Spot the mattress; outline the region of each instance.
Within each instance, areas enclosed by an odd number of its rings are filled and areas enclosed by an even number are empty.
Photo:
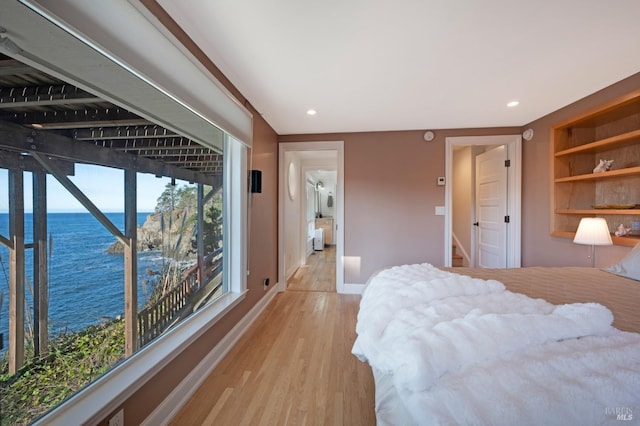
[[[531,267],[507,269],[487,269],[460,267],[441,269],[482,279],[492,279],[502,282],[508,290],[526,295],[535,298],[541,298],[553,304],[596,302],[602,304],[612,311],[614,318],[613,326],[624,331],[640,332],[640,282],[612,274],[595,268],[575,267]]]

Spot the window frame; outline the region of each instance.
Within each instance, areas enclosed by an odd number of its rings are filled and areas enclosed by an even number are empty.
[[[223,280],[226,290],[223,294],[184,320],[164,335],[157,338],[131,356],[45,415],[35,421],[34,425],[57,424],[91,424],[100,422],[121,405],[148,381],[179,356],[184,349],[197,340],[245,298],[247,290],[247,202],[248,196],[246,147],[239,141],[225,133],[223,191]]]
[[[228,291],[183,321],[165,335],[156,339],[38,420],[35,424],[66,424],[97,423],[105,418],[180,354],[184,348],[197,340],[244,299],[247,291],[247,214],[248,196],[246,152],[253,139],[252,116],[211,74],[209,70],[160,23],[149,15],[143,6],[136,7],[130,2],[105,2],[97,16],[94,7],[83,2],[63,1],[38,2],[30,0],[7,3],[6,11],[12,24],[9,33],[16,35],[20,50],[16,53],[17,59],[90,91],[181,134],[187,134],[213,148],[220,149],[219,141],[212,139],[211,125],[224,130],[224,151],[223,211],[223,279]],[[135,20],[135,25],[112,26],[113,20],[104,18],[112,14],[119,19]],[[136,91],[122,83],[130,77],[139,79],[135,83]],[[113,87],[102,88],[101,77],[112,83]],[[87,58],[83,67],[77,68],[78,57]],[[152,58],[160,58],[158,63],[147,61],[150,52]],[[155,82],[145,76],[162,76]],[[167,60],[173,64],[169,71],[166,67]],[[230,132],[239,139],[228,137]]]

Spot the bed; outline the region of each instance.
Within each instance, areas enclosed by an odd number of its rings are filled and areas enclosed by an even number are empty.
[[[389,268],[372,276],[363,292],[356,329],[357,337],[351,352],[371,366],[376,384],[376,416],[379,425],[529,424],[534,425],[613,424],[623,420],[638,420],[640,410],[640,282],[592,268],[525,268],[498,270],[464,268],[440,269],[427,263]]]

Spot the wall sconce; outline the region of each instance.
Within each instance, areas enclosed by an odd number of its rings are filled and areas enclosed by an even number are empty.
[[[262,172],[259,170],[251,170],[250,179],[250,192],[253,193],[261,193],[262,191]]]
[[[575,236],[573,242],[577,244],[591,245],[591,259],[592,267],[595,267],[595,245],[613,245],[612,240],[606,220],[603,218],[582,218],[580,222]]]
[[[530,129],[526,129],[522,134],[522,136],[525,141],[529,141],[533,139],[534,133],[533,129],[529,128]]]

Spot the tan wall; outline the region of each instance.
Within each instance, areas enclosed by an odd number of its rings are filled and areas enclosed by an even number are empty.
[[[280,143],[310,141],[345,140],[345,255],[349,263],[345,269],[345,283],[364,283],[373,272],[392,265],[416,262],[428,262],[438,266],[443,265],[444,217],[434,215],[435,206],[444,204],[444,188],[436,186],[436,178],[444,175],[445,137],[456,136],[518,134],[530,126],[536,134],[531,141],[523,141],[522,196],[522,266],[589,266],[588,247],[574,244],[571,240],[551,237],[549,221],[550,215],[550,125],[640,87],[640,73],[520,128],[436,130],[436,138],[427,144],[422,138],[423,131],[384,132],[279,136]],[[604,267],[617,261],[629,251],[628,246],[597,247],[596,266]],[[359,262],[359,269],[350,266]]]
[[[346,262],[344,282],[348,284],[364,283],[372,273],[385,267],[405,263],[428,262],[439,266],[443,265],[444,216],[435,216],[435,207],[444,205],[444,187],[436,185],[437,176],[444,176],[445,137],[502,134],[519,134],[520,128],[499,128],[491,129],[436,130],[436,138],[430,142],[424,142],[423,131],[376,132],[309,135],[289,135],[279,137],[280,143],[344,140],[345,243],[344,252]]]

